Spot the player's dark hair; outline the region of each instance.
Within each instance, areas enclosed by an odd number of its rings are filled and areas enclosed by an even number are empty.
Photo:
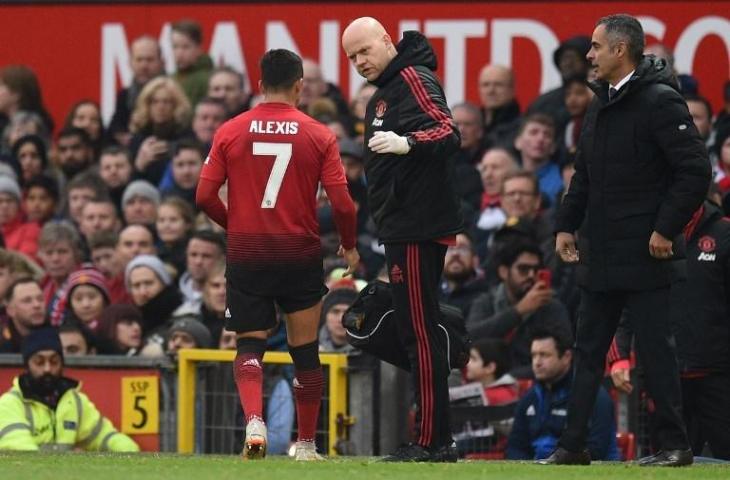
[[[263,86],[265,90],[282,91],[288,90],[299,80],[303,77],[303,70],[302,59],[294,52],[284,49],[273,49],[266,52],[260,61],[261,79]]]

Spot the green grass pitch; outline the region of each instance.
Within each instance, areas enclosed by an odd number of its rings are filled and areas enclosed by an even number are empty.
[[[334,480],[379,479],[388,480],[401,479],[424,480],[434,479],[459,480],[475,479],[484,480],[521,480],[534,479],[579,480],[660,479],[665,480],[730,479],[730,467],[711,465],[695,466],[678,469],[644,468],[628,464],[595,464],[589,467],[545,467],[527,463],[505,462],[461,462],[457,464],[391,464],[377,463],[374,459],[361,457],[329,460],[316,463],[298,463],[286,458],[272,458],[255,462],[243,462],[239,457],[225,456],[186,456],[167,454],[116,455],[71,453],[67,454],[0,453],[0,478],[11,480],[61,480],[65,479],[84,480],[145,480],[149,479],[198,480],[272,480],[279,479],[302,480]]]

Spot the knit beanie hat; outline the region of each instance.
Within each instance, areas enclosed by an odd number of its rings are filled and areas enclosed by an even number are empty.
[[[124,206],[135,197],[140,197],[147,198],[156,205],[159,206],[160,200],[160,193],[152,184],[144,180],[135,180],[129,184],[124,191],[122,198],[122,206]]]
[[[16,199],[19,203],[21,199],[21,193],[20,188],[16,180],[11,177],[7,175],[0,175],[0,193],[6,193],[11,195]]]
[[[330,309],[339,304],[345,304],[349,306],[353,304],[358,295],[356,290],[348,288],[338,288],[330,291],[325,297],[323,302],[322,315],[326,316]]]
[[[23,361],[27,365],[29,360],[35,353],[46,350],[51,350],[57,352],[63,359],[63,349],[59,335],[55,328],[48,327],[42,327],[37,329],[31,330],[29,334],[25,337],[22,343],[21,350]]]
[[[67,282],[67,299],[69,302],[73,291],[77,286],[86,285],[92,286],[98,289],[105,298],[107,305],[110,301],[110,296],[105,278],[101,272],[94,268],[82,268],[71,273],[68,278]]]
[[[193,315],[188,315],[176,318],[168,331],[168,338],[170,338],[174,332],[184,332],[189,334],[195,341],[197,348],[209,348],[212,344],[212,336],[208,328]]]
[[[142,267],[147,267],[154,271],[155,273],[165,286],[169,286],[172,282],[171,276],[160,259],[156,256],[150,255],[137,255],[127,266],[125,270],[125,284],[129,290],[130,274],[135,268]]]

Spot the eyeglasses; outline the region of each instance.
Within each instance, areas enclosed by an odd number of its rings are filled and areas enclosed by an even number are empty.
[[[536,273],[541,267],[541,265],[537,264],[518,264],[514,266],[517,271],[520,275],[526,276],[527,275],[531,272]]]

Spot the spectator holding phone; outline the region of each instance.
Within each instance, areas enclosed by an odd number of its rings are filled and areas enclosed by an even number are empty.
[[[550,284],[550,271],[543,268],[543,257],[540,248],[534,243],[524,240],[504,247],[500,252],[497,259],[497,269],[501,283],[475,299],[466,322],[467,330],[474,341],[489,338],[503,339],[508,345],[512,364],[511,374],[518,378],[532,378],[531,364],[530,340],[533,329],[539,328],[549,321],[551,325],[558,325],[568,331],[572,331],[568,311],[556,298]]]

